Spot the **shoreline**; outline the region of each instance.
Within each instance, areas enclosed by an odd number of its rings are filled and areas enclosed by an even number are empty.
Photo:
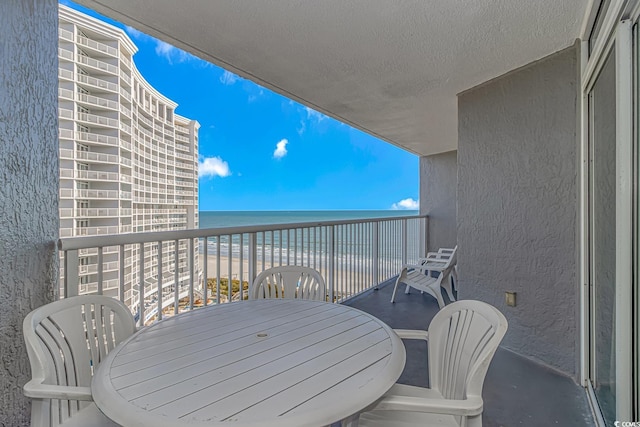
[[[235,257],[231,259],[231,269],[229,272],[229,257],[220,255],[220,267],[219,272],[216,267],[217,261],[217,256],[207,256],[207,279],[227,278],[231,275],[232,280],[240,278],[240,260]],[[357,275],[362,281],[371,282],[374,276],[369,272],[366,273],[356,266],[354,269],[344,268],[340,268],[340,266],[335,266],[335,272],[336,276],[335,281],[339,283],[346,279]],[[249,264],[247,259],[243,259],[242,266],[242,281],[249,281]],[[322,276],[325,280],[327,286],[329,286],[327,274],[328,268],[324,264],[321,268],[311,266],[311,268],[315,268]],[[271,262],[265,262],[263,267],[263,262],[258,262],[257,269],[257,274],[267,268],[271,267]],[[199,264],[204,276],[204,255],[199,253]],[[274,266],[281,265],[274,261]]]

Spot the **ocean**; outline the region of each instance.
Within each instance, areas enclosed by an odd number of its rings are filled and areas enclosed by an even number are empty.
[[[419,211],[363,210],[319,210],[315,211],[199,211],[200,229],[243,226],[331,221],[417,216]],[[293,258],[306,265],[310,260],[322,257],[326,259],[329,250],[327,246],[329,239],[327,227],[309,227],[311,228],[256,233],[257,256],[260,261],[285,259],[289,262]],[[371,258],[373,254],[372,240],[374,233],[373,224],[337,226],[334,231],[335,258],[337,262],[346,262],[355,256],[362,258]],[[400,259],[402,252],[402,231],[399,220],[382,224],[378,230],[378,249],[380,256],[390,259]],[[221,256],[237,259],[242,251],[242,258],[248,259],[249,241],[247,235],[243,238],[238,234],[207,239],[208,253],[214,256],[220,251]],[[410,220],[408,233],[410,252],[416,252],[419,245],[419,221]],[[205,241],[200,241],[201,251]]]
[[[255,260],[258,271],[274,266],[286,264],[311,266],[327,278],[333,270],[333,284],[336,295],[342,297],[362,290],[371,284],[375,277],[381,282],[399,273],[403,262],[415,262],[423,244],[420,231],[422,219],[410,219],[405,223],[407,229],[403,231],[403,221],[395,220],[372,223],[344,224],[333,227],[315,226],[255,233]],[[322,210],[318,211],[199,211],[200,229],[260,225],[298,223],[349,220],[408,217],[419,215],[417,211],[365,210]],[[200,240],[201,262],[207,265],[207,278],[241,277],[249,281],[249,235],[232,234]],[[206,262],[204,255],[204,244],[207,248]]]
[[[210,228],[240,226],[307,222],[362,219],[391,217],[410,216],[418,215],[418,211],[408,210],[302,210],[298,211],[199,211],[199,228]]]

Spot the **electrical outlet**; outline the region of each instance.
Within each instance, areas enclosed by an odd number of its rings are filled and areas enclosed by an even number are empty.
[[[507,291],[506,293],[505,291],[505,300],[507,305],[510,306],[515,307],[516,305],[516,292],[511,292]]]

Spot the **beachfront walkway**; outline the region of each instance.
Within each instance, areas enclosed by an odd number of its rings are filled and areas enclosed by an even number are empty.
[[[530,427],[553,426],[595,426],[584,390],[571,379],[503,348],[499,348],[489,369],[484,385],[483,394],[484,402],[483,427],[520,426]],[[396,295],[396,303],[390,303],[394,279],[382,285],[377,291],[371,290],[346,303],[351,306],[372,314],[384,321],[392,327],[407,329],[426,329],[438,308],[435,298],[414,290],[408,295],[404,294],[404,286]],[[399,383],[428,387],[428,376],[425,344],[421,342],[405,341],[407,352],[407,362]]]

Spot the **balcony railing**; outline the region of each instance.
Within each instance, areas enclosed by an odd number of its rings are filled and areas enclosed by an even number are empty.
[[[108,90],[114,92],[118,92],[118,85],[112,82],[82,74],[77,73],[76,76],[78,81],[85,84],[99,88]]]
[[[77,96],[77,100],[86,104],[94,106],[109,108],[115,110],[119,109],[119,104],[115,101],[104,98],[86,94],[78,93]]]
[[[78,112],[78,120],[79,120],[95,124],[117,128],[119,123],[117,119],[107,118],[109,117],[99,116],[94,114],[82,113]]]
[[[85,56],[81,55],[77,55],[77,62],[84,64],[93,68],[101,70],[113,74],[118,74],[118,68],[114,65]]]
[[[119,51],[115,48],[107,45],[107,44],[95,41],[83,36],[77,36],[77,41],[80,45],[91,48],[93,50],[108,54],[112,56],[117,56]]]
[[[112,145],[117,146],[119,143],[119,139],[116,137],[99,134],[92,133],[88,132],[82,132],[78,131],[80,132],[76,132],[76,139],[80,142],[84,142],[104,144]]]
[[[127,278],[132,272],[120,267],[118,297],[131,306],[141,325],[154,318],[161,319],[165,309],[175,313],[201,305],[216,304],[247,298],[247,286],[259,272],[272,266],[285,265],[304,265],[317,269],[325,278],[328,288],[327,301],[340,302],[373,287],[397,274],[403,264],[416,261],[425,251],[427,217],[422,216],[320,222],[152,232],[90,237],[62,238],[58,243],[63,255],[65,273],[60,293],[66,297],[80,293],[78,267],[79,251],[97,248],[98,260],[96,271],[98,278],[96,292],[101,294],[104,289],[102,259],[104,247],[119,247],[120,266],[132,265],[131,260],[125,260],[125,255],[134,257],[133,264],[137,279],[133,282]],[[155,260],[150,267],[146,260],[151,253]]]

